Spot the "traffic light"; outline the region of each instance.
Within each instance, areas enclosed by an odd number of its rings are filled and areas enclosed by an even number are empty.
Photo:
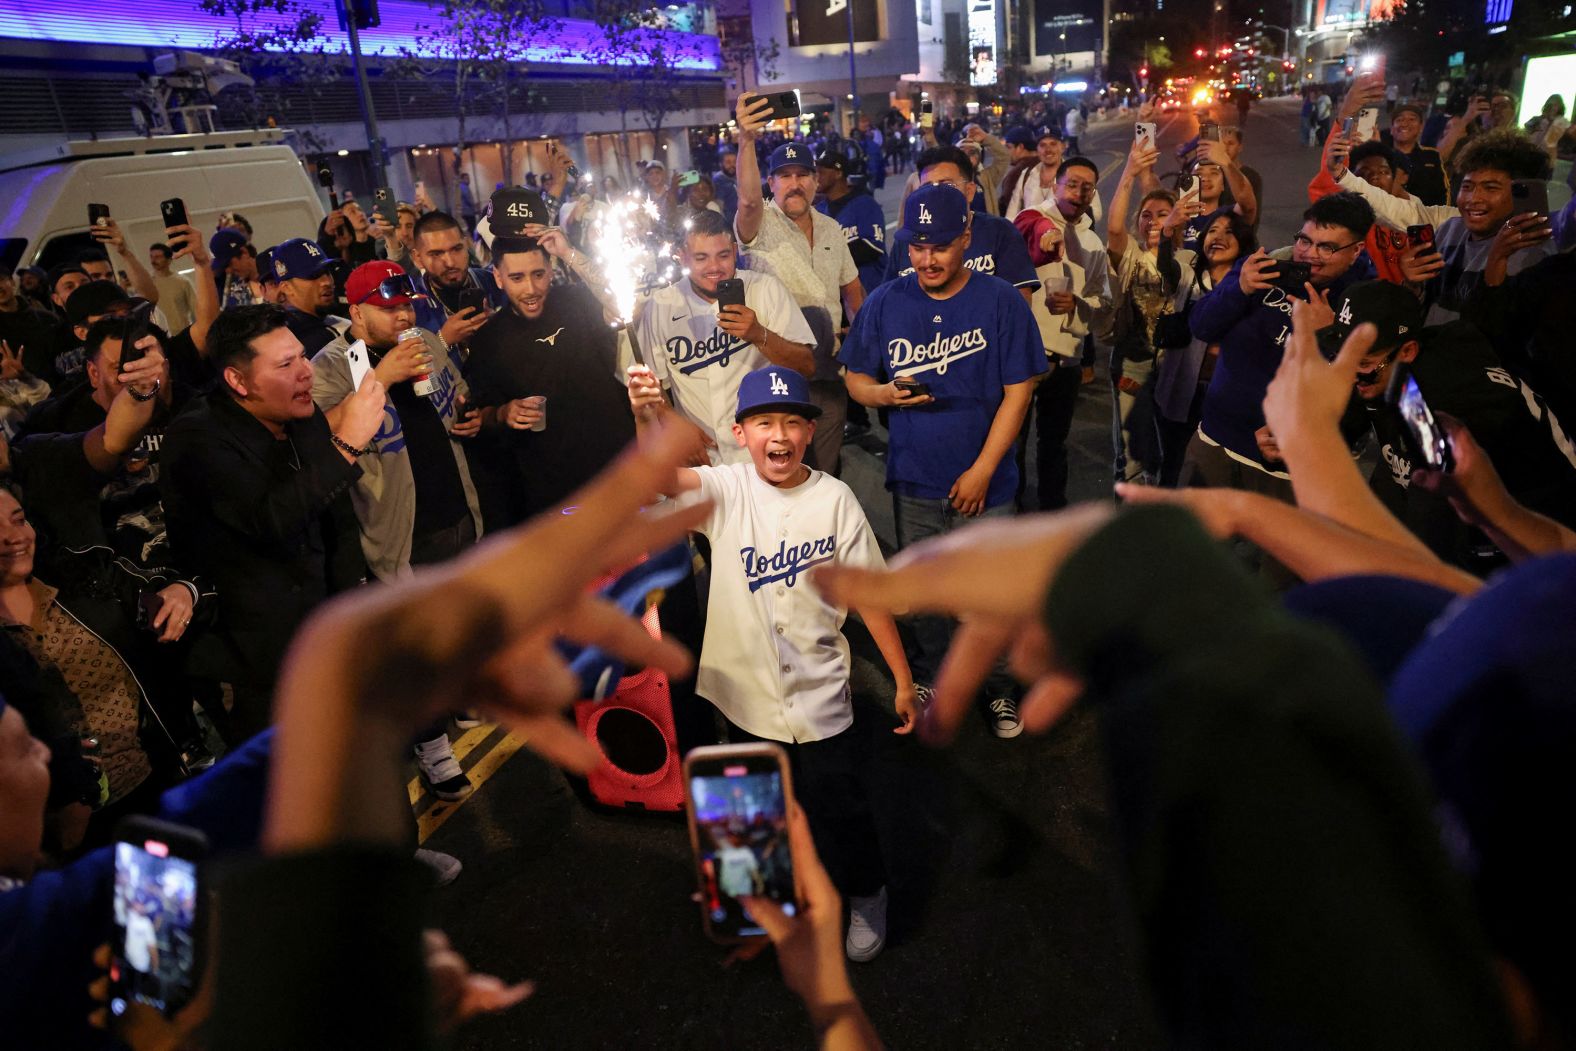
[[[1206,53],[1206,49],[1200,47],[1195,49],[1194,53],[1196,58],[1201,58],[1205,57]]]
[[[1149,70],[1147,66],[1141,68],[1139,72],[1141,78],[1147,79],[1149,75]]]

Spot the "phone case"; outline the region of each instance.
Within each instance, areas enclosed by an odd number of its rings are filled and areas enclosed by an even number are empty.
[[[685,758],[683,768],[686,818],[690,839],[704,930],[709,938],[721,944],[737,944],[755,940],[755,935],[728,935],[716,930],[706,910],[705,899],[707,888],[706,878],[702,863],[702,851],[692,792],[692,778],[697,775],[697,768],[709,764],[751,758],[770,758],[774,760],[781,782],[786,813],[792,807],[794,798],[791,769],[786,752],[779,746],[766,741],[750,744],[706,746],[694,749]],[[802,904],[803,899],[798,864],[793,865],[794,895],[796,902]]]

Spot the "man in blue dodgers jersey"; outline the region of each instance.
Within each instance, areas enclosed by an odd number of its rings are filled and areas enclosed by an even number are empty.
[[[431,332],[417,328],[422,338],[401,340],[401,333],[416,328],[415,291],[410,278],[392,261],[374,261],[358,267],[345,282],[351,320],[350,339],[361,343],[376,377],[385,387],[384,419],[372,441],[356,456],[361,472],[351,492],[365,558],[373,576],[388,582],[411,574],[413,566],[446,561],[473,544],[481,532],[481,514],[461,439],[476,434],[480,419],[463,415],[465,386],[452,360]],[[471,793],[473,787],[455,759],[444,719],[423,732],[415,748],[419,770],[441,800],[456,801]],[[345,341],[336,338],[313,357],[313,399],[335,430],[342,403],[357,389]],[[414,392],[414,379],[429,372],[436,386],[430,397]]]
[[[713,555],[707,620],[696,689],[726,716],[732,741],[762,739],[782,743],[791,760],[797,796],[808,818],[819,851],[851,910],[844,952],[855,961],[869,961],[883,949],[886,930],[886,872],[871,814],[868,786],[868,735],[850,703],[850,648],[840,629],[848,610],[828,603],[808,582],[807,570],[822,563],[880,568],[884,563],[875,537],[853,491],[838,479],[802,464],[820,414],[802,374],[771,364],[747,374],[739,385],[733,441],[749,451],[749,462],[679,470],[669,493],[698,491],[714,508],[697,531],[709,538]],[[898,631],[890,614],[858,611],[896,679],[897,734],[912,732],[918,713],[916,692]],[[649,368],[630,369],[629,400],[645,436],[662,423],[647,410],[662,403],[662,393]]]
[[[770,362],[809,376],[815,366],[811,349],[815,336],[786,287],[767,272],[737,270],[737,251],[732,232],[723,216],[708,212],[695,215],[685,235],[680,257],[689,277],[653,293],[639,308],[635,337],[658,382],[669,391],[675,408],[704,431],[712,464],[749,462],[748,451],[738,446],[731,436],[740,380],[745,374]],[[745,306],[719,310],[716,303],[718,282],[736,277],[745,283]]]
[[[863,160],[852,157],[837,149],[827,148],[816,160],[818,189],[822,196],[815,207],[841,224],[866,296],[884,280],[886,264],[886,241],[884,213],[880,205],[864,186]]]
[[[952,185],[924,184],[905,201],[902,241],[913,273],[882,285],[863,307],[840,354],[851,399],[869,406],[890,408],[886,487],[892,492],[898,543],[903,546],[958,528],[974,517],[1012,515],[1019,473],[1012,452],[1036,382],[1048,369],[1030,308],[1005,280],[968,268],[972,227],[992,217],[971,214],[965,194]],[[950,628],[938,618],[915,618],[915,673],[925,682],[937,673],[949,642]],[[999,672],[988,685],[993,728],[999,736],[1014,737],[1022,730],[1010,680]],[[1024,253],[1022,241],[1004,219],[1004,223]]]
[[[1000,278],[1020,290],[1026,306],[1040,285],[1022,238],[1007,219],[976,212],[971,225],[963,267]],[[967,204],[979,190],[974,180],[974,167],[968,156],[956,147],[942,146],[925,150],[916,161],[921,185],[948,184],[963,194]],[[915,273],[908,249],[912,236],[907,221],[894,236],[887,260],[886,281]],[[905,201],[905,217],[909,214]]]

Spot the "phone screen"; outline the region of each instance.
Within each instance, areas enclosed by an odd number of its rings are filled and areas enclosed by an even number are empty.
[[[1448,472],[1454,468],[1448,436],[1433,415],[1412,375],[1408,372],[1401,382],[1399,395],[1395,400],[1396,408],[1411,439],[1412,453],[1421,459],[1422,465],[1431,470]]]
[[[787,823],[786,793],[781,769],[762,769],[776,765],[774,760],[758,755],[731,761],[725,759],[692,764],[688,785],[704,909],[709,932],[721,941],[756,936],[766,933],[738,899],[749,894],[777,901],[790,916],[796,912],[794,881]]]
[[[167,839],[138,836],[115,843],[115,861],[113,958],[110,967],[111,989],[109,1005],[112,1015],[121,1016],[134,1001],[168,1014],[191,1001],[197,981],[199,884],[196,858],[182,855]]]

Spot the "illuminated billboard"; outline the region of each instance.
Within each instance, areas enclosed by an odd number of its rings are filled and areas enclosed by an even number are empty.
[[[1319,0],[1319,16],[1317,20],[1320,25],[1365,22],[1368,16],[1368,0]]]
[[[1559,55],[1530,58],[1527,62],[1521,95],[1521,111],[1516,120],[1522,126],[1541,115],[1543,106],[1550,96],[1558,95],[1564,100],[1566,115],[1576,112],[1576,52]]]
[[[853,33],[855,42],[873,42],[881,40],[878,0],[790,0],[788,7],[788,32],[790,47],[845,44],[849,42],[851,8]]]
[[[998,24],[996,0],[969,0],[967,13],[970,50],[970,84],[977,87],[994,85],[997,81],[997,68]]]

